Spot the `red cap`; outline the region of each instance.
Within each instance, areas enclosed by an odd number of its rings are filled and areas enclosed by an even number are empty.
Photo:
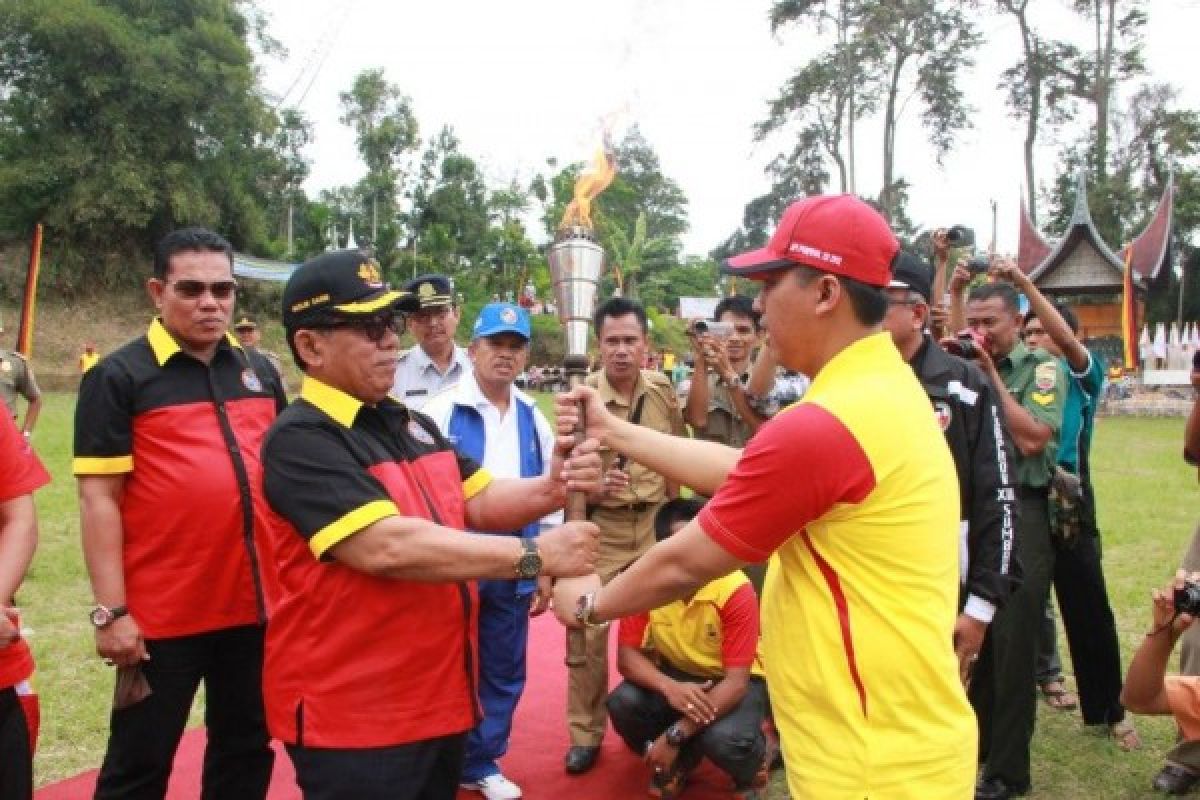
[[[804,265],[880,287],[887,286],[891,278],[892,263],[899,249],[899,244],[883,216],[855,195],[843,194],[805,197],[792,203],[785,211],[767,246],[726,260],[721,270],[726,273],[760,281],[770,272]]]

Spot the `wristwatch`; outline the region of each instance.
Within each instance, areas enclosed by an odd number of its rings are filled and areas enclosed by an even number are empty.
[[[678,748],[686,741],[687,737],[679,721],[675,721],[671,726],[667,728],[664,735],[667,744],[673,747]]]
[[[541,573],[543,566],[543,561],[538,550],[535,538],[521,538],[523,551],[514,566],[517,577],[523,579],[536,579]]]
[[[608,623],[595,621],[594,616],[596,592],[590,592],[580,597],[575,610],[574,617],[578,623],[587,628],[598,628],[605,627]]]
[[[126,605],[120,605],[110,608],[103,605],[98,605],[89,612],[89,619],[92,625],[98,629],[102,629],[110,625],[117,619],[128,614],[128,610]]]

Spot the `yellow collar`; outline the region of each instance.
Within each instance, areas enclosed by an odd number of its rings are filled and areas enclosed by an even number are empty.
[[[152,322],[147,333],[148,340],[159,366],[163,367],[171,357],[183,351],[177,341],[162,323],[160,318],[156,317]],[[240,342],[227,331],[224,339],[232,346],[242,350]]]
[[[306,375],[303,379],[300,396],[344,427],[350,428],[364,403],[351,396],[312,377]]]

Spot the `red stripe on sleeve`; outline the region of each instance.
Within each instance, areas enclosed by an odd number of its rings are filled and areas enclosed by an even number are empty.
[[[645,644],[645,636],[649,621],[649,613],[643,613],[622,618],[619,623],[618,636],[618,644],[642,650]]]
[[[874,489],[875,479],[870,462],[858,441],[836,416],[813,403],[803,403],[780,414],[762,427],[750,442],[729,477],[697,517],[706,534],[734,556],[746,562],[761,562],[809,523],[823,515],[837,503],[859,503]]]
[[[737,589],[719,610],[722,627],[722,662],[725,667],[750,667],[754,663],[758,647],[760,630],[759,610],[756,596],[752,585],[748,582]]]

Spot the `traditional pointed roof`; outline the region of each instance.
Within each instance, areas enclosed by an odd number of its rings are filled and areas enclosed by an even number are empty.
[[[1046,241],[1031,219],[1025,199],[1022,194],[1020,210],[1019,234],[1017,260],[1018,266],[1022,272],[1029,274],[1039,265],[1043,262],[1052,250],[1052,245]]]
[[[1089,210],[1087,199],[1085,171],[1081,168],[1077,175],[1077,189],[1075,207],[1067,229],[1062,237],[1047,257],[1028,274],[1035,283],[1052,272],[1082,244],[1086,243],[1092,246],[1102,261],[1112,267],[1119,279],[1124,272],[1123,262],[1106,244],[1096,229]]]
[[[1174,189],[1172,173],[1168,178],[1163,195],[1150,222],[1141,234],[1130,244],[1121,249],[1120,257],[1123,263],[1128,253],[1132,249],[1131,265],[1137,278],[1146,283],[1155,279],[1163,267],[1170,259],[1170,243],[1172,223]]]

